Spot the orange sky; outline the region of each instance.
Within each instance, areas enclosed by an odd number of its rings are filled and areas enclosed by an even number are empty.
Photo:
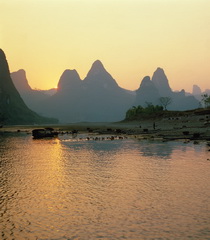
[[[205,0],[0,0],[0,47],[5,51],[9,64],[11,72],[21,69],[25,69],[29,83],[33,88],[46,89],[56,86],[61,75],[65,69],[76,69],[83,80],[93,62],[97,59],[101,60],[107,70],[114,78],[121,87],[132,90],[137,89],[143,77],[147,75],[151,76],[158,66],[163,68],[169,80],[170,85],[173,90],[185,89],[191,92],[193,83],[199,85],[202,90],[209,88],[210,72],[210,0]]]

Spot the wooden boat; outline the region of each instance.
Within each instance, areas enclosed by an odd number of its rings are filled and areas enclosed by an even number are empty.
[[[52,128],[44,128],[40,129],[36,129],[32,130],[32,135],[34,139],[49,138],[56,137],[58,136],[58,132],[54,131],[54,129]]]

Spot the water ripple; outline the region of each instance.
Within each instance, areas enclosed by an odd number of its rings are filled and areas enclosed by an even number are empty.
[[[209,154],[204,143],[194,146],[191,142],[187,145],[180,142],[171,142],[165,143],[157,142],[139,141],[132,139],[127,139],[111,141],[86,141],[83,136],[73,139],[66,137],[50,140],[32,140],[30,136],[24,136],[18,137],[13,136],[0,139],[0,150],[1,154],[0,163],[0,239],[48,239],[52,240],[75,239],[166,239],[210,239],[210,215],[209,210],[210,200],[210,163],[207,159]]]

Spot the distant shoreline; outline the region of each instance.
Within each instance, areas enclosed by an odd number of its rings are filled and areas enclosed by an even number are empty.
[[[89,132],[97,134],[124,135],[125,135],[139,139],[158,139],[164,141],[180,140],[193,141],[205,141],[210,142],[210,127],[209,116],[187,116],[189,117],[177,118],[171,118],[156,120],[148,119],[150,120],[135,121],[109,122],[93,122],[73,123],[67,124],[45,125],[28,125],[5,126],[0,129],[0,133],[16,133],[24,132],[30,134],[33,129],[39,128],[52,127],[57,131],[61,133],[70,132],[73,130],[78,130],[79,133],[87,133]]]

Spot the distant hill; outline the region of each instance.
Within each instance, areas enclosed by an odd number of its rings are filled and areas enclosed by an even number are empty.
[[[105,69],[100,61],[93,62],[93,64],[85,79],[81,80],[76,70],[65,70],[60,79],[58,85],[58,89],[56,93],[42,104],[42,111],[48,113],[48,116],[54,116],[59,118],[63,122],[82,122],[86,121],[93,122],[100,122],[117,121],[123,119],[127,110],[131,105],[134,99],[134,95],[130,94],[130,92],[120,88],[112,77]]]
[[[33,124],[50,123],[54,123],[58,120],[42,117],[37,114],[29,109],[24,102],[16,89],[10,76],[9,67],[4,52],[0,48],[0,121],[4,124]]]
[[[157,68],[157,69],[154,73],[152,79],[148,76],[144,78],[143,79],[140,85],[139,89],[136,90],[136,97],[135,101],[133,105],[136,106],[140,105],[144,107],[149,103],[153,104],[154,105],[160,105],[160,97],[167,97],[171,98],[172,102],[168,107],[169,110],[180,110],[178,111],[190,110],[195,109],[199,107],[199,102],[194,96],[190,95],[186,95],[184,90],[183,90],[179,92],[173,92],[169,86],[169,82],[162,68]]]
[[[202,95],[206,94],[210,95],[210,89],[206,89],[202,92],[200,87],[197,85],[193,85],[192,94],[201,104],[200,104],[202,107]]]
[[[131,107],[140,105],[144,107],[149,104],[160,105],[160,97],[171,97],[172,103],[166,108],[169,110],[176,110],[180,111],[195,109],[199,107],[199,101],[192,95],[186,94],[184,90],[177,92],[173,92],[170,87],[168,79],[163,69],[159,68],[153,74],[152,79],[148,76],[144,77],[139,88],[135,91],[131,91],[121,88],[104,67],[101,61],[97,60],[92,65],[86,77],[82,80],[76,70],[72,70],[68,69],[63,72],[58,83],[58,89],[54,91],[51,95],[43,91],[39,91],[31,89],[26,78],[25,70],[20,70],[11,74],[13,80],[22,97],[28,106],[39,114],[58,118],[62,123],[77,122],[108,122],[119,121],[125,118],[126,111]]]
[[[32,89],[30,86],[26,77],[26,73],[25,70],[21,69],[19,70],[10,74],[14,84],[16,88],[20,94],[22,98],[28,107],[38,113],[39,113],[40,107],[40,106],[44,100],[48,99],[51,96],[56,93],[57,90],[56,89],[44,90],[40,90]]]

